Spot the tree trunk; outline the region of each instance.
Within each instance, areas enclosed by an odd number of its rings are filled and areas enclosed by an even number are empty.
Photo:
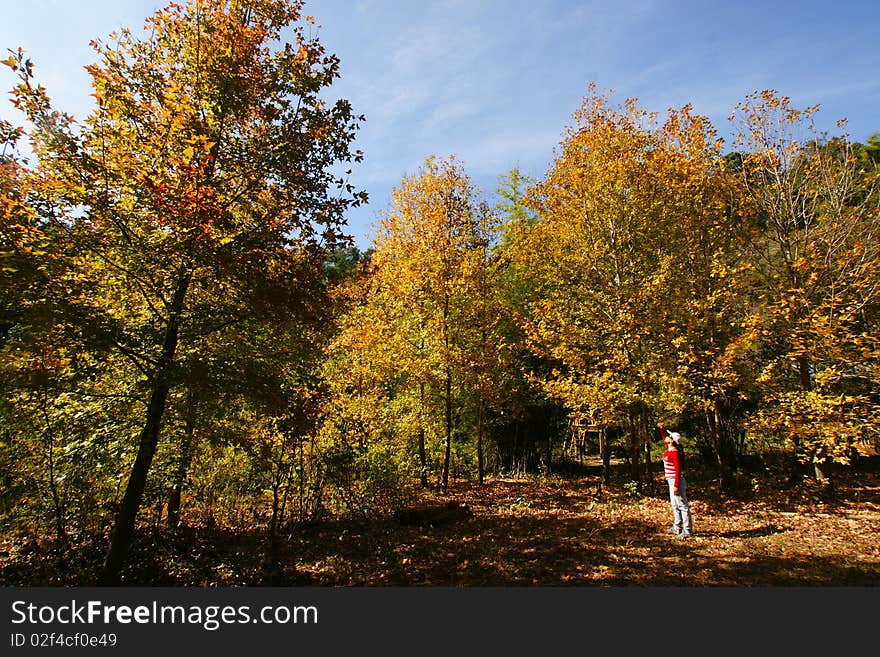
[[[191,278],[191,273],[182,269],[173,298],[162,349],[153,377],[151,393],[144,425],[140,435],[137,454],[128,481],[126,489],[111,535],[110,542],[98,583],[103,586],[117,586],[120,582],[121,570],[133,537],[136,519],[142,500],[150,467],[157,447],[161,423],[171,385],[171,378],[178,341],[182,309]]]
[[[644,465],[646,493],[653,494],[652,462],[651,461],[651,439],[646,437],[644,443],[644,447],[645,467]],[[642,434],[648,437],[648,424],[646,419],[643,415],[643,422],[640,428]]]
[[[289,428],[284,434],[272,475],[272,512],[268,529],[268,547],[263,568],[265,581],[270,585],[278,585],[280,573],[280,540],[279,531],[285,521],[286,507],[290,494],[296,455],[296,447],[290,444],[290,449],[294,452],[286,462],[289,443]]]
[[[428,489],[427,465],[426,452],[424,423],[424,382],[420,382],[419,394],[420,412],[419,422],[418,443],[420,466],[420,482],[423,489]]]
[[[706,410],[706,419],[711,441],[715,455],[719,486],[722,493],[730,492],[732,481],[732,469],[729,461],[730,447],[724,428],[718,401],[716,399],[713,410]]]
[[[545,471],[547,475],[550,475],[552,471],[552,440],[550,432],[548,431],[545,443],[546,449],[546,456]],[[554,426],[556,424],[554,420]]]
[[[445,387],[445,448],[442,477],[442,487],[444,494],[448,492],[448,485],[451,457],[452,423],[452,401],[451,397],[452,377],[451,369],[448,365],[446,368]]]
[[[478,480],[480,485],[484,485],[484,466],[483,443],[483,413],[484,413],[482,396],[481,395],[478,405],[477,430],[477,446],[478,468]]]
[[[832,463],[825,459],[814,461],[814,476],[821,488],[821,494],[826,501],[832,500],[834,496],[834,487],[831,472]]]
[[[138,451],[115,523],[99,582],[103,586],[118,586],[122,566],[133,536],[136,518],[142,499],[148,474],[157,445],[161,421],[163,415],[170,386],[164,381],[168,372],[160,369],[157,373],[158,382],[154,384],[148,408],[145,424],[140,435]]]
[[[194,445],[194,428],[195,424],[194,413],[194,394],[192,389],[187,389],[187,410],[185,420],[184,432],[181,440],[174,480],[167,504],[167,526],[170,531],[176,529],[180,520],[180,513],[182,490],[192,458]]]
[[[55,549],[58,563],[62,568],[66,568],[66,555],[69,543],[66,527],[65,517],[66,505],[62,504],[61,497],[58,490],[58,481],[55,470],[55,448],[56,436],[47,409],[48,390],[44,387],[41,402],[41,408],[45,419],[48,450],[48,466],[49,486],[53,505],[56,540]]]
[[[829,460],[825,458],[818,459],[814,457],[814,476],[816,481],[822,488],[824,495],[829,498],[833,495],[833,484]],[[806,356],[800,356],[798,359],[798,366],[801,386],[804,391],[809,391],[813,389],[811,373],[811,364],[810,359]]]
[[[714,411],[714,415],[716,430],[718,436],[719,446],[717,451],[718,455],[718,464],[721,480],[721,490],[725,492],[731,489],[733,482],[733,452],[730,438],[725,427],[719,402],[716,399]]]
[[[608,443],[606,429],[601,427],[599,430],[599,446],[602,463],[602,473],[603,483],[607,485],[610,481],[610,451]]]
[[[641,466],[640,468],[641,443],[637,427],[636,417],[634,411],[630,411],[628,421],[629,440],[631,463],[631,476],[633,481],[641,485]]]
[[[808,391],[812,390],[811,364],[809,358],[806,356],[798,356],[798,365],[801,387],[803,391]]]
[[[448,294],[444,297],[443,314],[443,332],[445,367],[445,451],[442,472],[442,489],[445,495],[448,491],[448,484],[451,456],[452,422],[452,401],[451,394],[452,382],[450,332],[449,325],[450,299]]]
[[[280,470],[282,464],[278,463],[278,470],[273,477],[272,488],[272,512],[268,529],[268,548],[263,567],[263,571],[266,582],[270,585],[276,584],[279,567],[279,563],[278,527],[280,523],[280,488],[282,484],[281,478],[282,474]],[[282,457],[278,460],[283,460],[283,444],[282,447]]]

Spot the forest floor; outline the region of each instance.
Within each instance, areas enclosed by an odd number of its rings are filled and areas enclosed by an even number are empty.
[[[447,495],[429,494],[405,512],[381,518],[324,522],[296,527],[282,537],[276,568],[267,570],[265,530],[249,532],[192,526],[175,531],[144,531],[135,545],[125,584],[155,586],[240,586],[244,585],[337,586],[870,586],[880,585],[880,475],[875,468],[838,477],[834,503],[821,501],[808,481],[779,487],[773,478],[747,479],[736,496],[721,496],[714,481],[695,475],[688,488],[696,534],[685,540],[668,534],[671,512],[665,483],[657,476],[646,494],[634,495],[622,484],[601,485],[599,474],[589,468],[576,477],[540,477],[453,483]],[[63,573],[45,557],[5,540],[0,547],[0,582],[10,585],[87,585],[97,565],[92,555],[101,553],[96,537],[94,546],[82,545]]]

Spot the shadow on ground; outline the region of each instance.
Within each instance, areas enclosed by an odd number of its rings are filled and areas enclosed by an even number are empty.
[[[274,559],[269,559],[265,532],[187,526],[173,533],[157,529],[141,532],[134,546],[124,580],[127,585],[156,586],[611,586],[875,586],[880,584],[880,553],[876,549],[880,511],[874,503],[858,501],[876,495],[873,487],[853,491],[844,508],[855,509],[870,534],[857,544],[819,532],[823,523],[815,523],[814,508],[769,500],[760,519],[753,502],[695,495],[700,514],[696,537],[684,541],[668,534],[668,505],[659,489],[651,495],[633,499],[621,486],[601,486],[595,477],[574,480],[538,481],[493,481],[484,486],[460,484],[438,502],[466,509],[466,513],[440,514],[435,521],[412,522],[412,516],[402,515],[365,520],[337,520],[289,528],[277,545]],[[90,585],[99,567],[105,538],[98,536],[83,542],[62,564],[43,551],[22,552],[2,563],[0,581],[8,585]],[[853,519],[835,518],[844,527]]]

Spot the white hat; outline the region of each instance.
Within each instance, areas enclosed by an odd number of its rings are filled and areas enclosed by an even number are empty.
[[[668,434],[671,439],[676,443],[680,443],[681,439],[681,435],[677,432],[671,431],[669,431]]]

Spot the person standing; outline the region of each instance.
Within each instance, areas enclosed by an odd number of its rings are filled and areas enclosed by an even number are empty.
[[[661,435],[666,446],[666,450],[663,457],[665,477],[669,485],[670,502],[672,507],[674,523],[667,531],[681,538],[691,537],[692,533],[692,519],[688,501],[686,495],[686,482],[684,474],[684,456],[679,432],[667,431],[665,427],[661,427]]]

